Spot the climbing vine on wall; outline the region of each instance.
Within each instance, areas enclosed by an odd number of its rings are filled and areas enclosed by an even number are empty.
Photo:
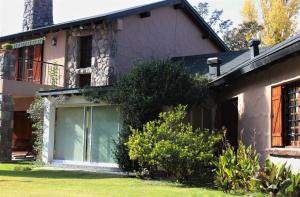
[[[28,114],[30,114],[30,117],[33,123],[32,125],[33,129],[33,147],[34,151],[36,154],[36,164],[41,164],[42,162],[42,157],[43,137],[43,127],[44,107],[44,99],[41,97],[36,97],[32,103],[27,111]]]

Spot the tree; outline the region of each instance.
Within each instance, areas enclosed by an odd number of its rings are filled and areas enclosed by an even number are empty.
[[[244,3],[241,13],[243,17],[243,22],[258,22],[258,13],[252,0],[245,0]]]
[[[300,0],[260,0],[260,4],[262,15],[264,29],[262,37],[264,44],[269,45],[273,45],[281,42],[293,35],[294,35],[297,23],[296,18],[299,8],[300,4]]]
[[[233,22],[229,19],[224,20],[222,19],[221,18],[223,14],[223,10],[219,10],[215,9],[211,14],[209,10],[209,5],[207,2],[201,3],[201,2],[196,6],[194,7],[195,9],[199,14],[212,28],[216,33],[221,34],[222,34],[229,30],[230,27],[232,26]]]
[[[232,29],[233,30],[228,31],[223,35],[223,39],[225,43],[226,43],[230,50],[239,50],[248,48],[249,42],[252,38],[255,38],[258,32],[262,31],[263,27],[256,22],[244,22],[237,27]]]
[[[248,42],[252,39],[257,37],[259,32],[263,29],[262,28],[258,23],[258,13],[253,2],[253,0],[245,0],[244,3],[243,7],[241,12],[243,17],[243,22],[241,26],[242,29],[244,29],[245,36],[245,40]]]

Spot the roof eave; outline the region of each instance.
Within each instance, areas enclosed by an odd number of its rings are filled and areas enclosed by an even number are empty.
[[[292,43],[287,43],[287,45],[279,48],[276,50],[269,53],[264,54],[260,54],[263,56],[256,56],[258,57],[245,63],[245,65],[242,65],[237,69],[210,82],[210,85],[215,86],[220,86],[226,83],[229,83],[234,80],[248,73],[258,71],[266,66],[271,64],[296,53],[300,51],[300,35],[298,40]]]

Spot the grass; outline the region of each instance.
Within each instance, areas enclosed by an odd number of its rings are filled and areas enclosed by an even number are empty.
[[[122,197],[141,197],[139,196],[148,197],[156,196],[163,197],[179,197],[183,196],[190,197],[198,197],[196,196],[206,197],[231,196],[220,191],[206,188],[188,187],[175,183],[164,181],[148,181],[108,174],[101,174],[73,171],[66,171],[48,170],[41,168],[37,168],[30,171],[22,171],[23,167],[33,168],[32,164],[0,164],[0,196],[11,197],[33,197],[37,196],[50,197],[85,197],[89,196]]]

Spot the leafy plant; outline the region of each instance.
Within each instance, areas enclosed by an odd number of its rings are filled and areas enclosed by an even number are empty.
[[[216,164],[215,181],[216,185],[224,191],[250,191],[254,190],[255,182],[253,178],[258,170],[259,168],[259,155],[256,151],[251,145],[247,147],[240,141],[239,146],[236,151],[232,145],[226,144],[225,149],[220,156],[218,161]]]
[[[133,134],[129,137],[128,146],[130,159],[137,160],[140,166],[149,170],[152,174],[157,170],[161,170],[174,177],[180,182],[185,182],[199,169],[197,168],[212,166],[214,161],[216,160],[215,154],[218,148],[217,144],[222,140],[222,134],[206,130],[201,132],[199,129],[193,129],[190,123],[183,123],[186,116],[186,106],[179,105],[172,111],[160,113],[158,119],[149,122],[144,125],[142,130],[136,129],[131,129]]]
[[[36,97],[32,103],[27,111],[30,115],[30,117],[33,123],[33,138],[34,140],[33,147],[36,154],[36,164],[40,165],[42,162],[42,158],[43,138],[43,127],[44,107],[44,101],[42,97]]]
[[[296,173],[298,174],[292,174],[290,180],[291,178],[292,183],[291,184],[287,189],[286,192],[287,196],[294,197],[299,196],[300,192],[300,173]]]
[[[291,168],[290,166],[286,167],[286,163],[280,166],[278,166],[273,163],[269,160],[266,160],[265,163],[264,167],[260,170],[256,178],[259,187],[263,192],[267,193],[271,193],[272,196],[278,196],[276,195],[281,194],[283,195],[287,193],[287,190],[291,185],[293,183],[291,179],[292,175]]]
[[[9,50],[13,49],[13,46],[9,43],[5,43],[1,45],[0,48],[1,49]]]

